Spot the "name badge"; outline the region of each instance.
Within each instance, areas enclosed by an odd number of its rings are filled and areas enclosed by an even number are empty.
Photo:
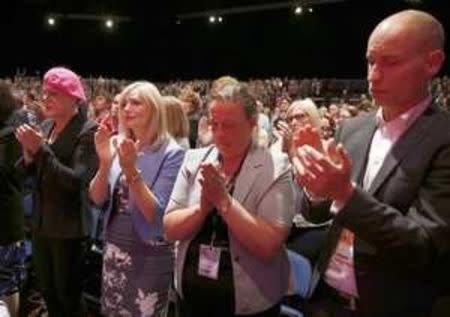
[[[217,280],[218,278],[219,267],[220,261],[221,249],[208,245],[201,244],[200,247],[198,272],[199,276],[203,276],[212,279]]]

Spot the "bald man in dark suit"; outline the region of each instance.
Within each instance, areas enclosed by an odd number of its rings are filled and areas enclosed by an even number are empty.
[[[298,146],[294,164],[298,182],[305,188],[305,215],[317,221],[333,217],[333,224],[329,234],[328,245],[317,266],[313,277],[315,290],[309,306],[310,316],[372,316],[376,317],[429,316],[434,303],[447,284],[449,267],[443,264],[450,251],[450,117],[435,105],[428,89],[433,77],[439,72],[444,60],[444,32],[441,24],[434,17],[424,12],[409,9],[390,16],[377,25],[369,38],[367,52],[369,89],[379,109],[374,113],[347,121],[337,133],[334,141],[322,145],[318,132],[311,128],[301,129],[296,136]]]

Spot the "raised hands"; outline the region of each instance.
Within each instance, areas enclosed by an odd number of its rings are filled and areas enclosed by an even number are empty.
[[[306,127],[301,129],[297,132],[295,141],[296,147],[295,155],[292,160],[293,167],[297,182],[301,185],[311,194],[315,196],[341,202],[346,202],[353,192],[353,187],[350,174],[351,170],[351,161],[349,156],[341,144],[338,145],[332,140],[324,142],[320,139],[319,133],[310,127]]]
[[[44,142],[44,138],[42,132],[38,127],[27,124],[22,124],[16,129],[15,134],[17,140],[21,143],[24,155],[24,158],[27,164],[33,160],[33,156],[37,153],[42,146]]]
[[[281,137],[282,141],[282,151],[289,154],[292,146],[294,144],[292,143],[293,137],[293,132],[292,130],[287,123],[283,121],[279,121],[277,125],[277,129],[280,137]]]
[[[129,175],[130,173],[134,173],[136,166],[137,157],[138,155],[139,141],[134,141],[129,138],[122,140],[118,145],[118,151],[119,163],[121,168],[125,175]]]
[[[308,124],[294,132],[293,138],[293,143],[296,148],[300,147],[304,145],[308,145],[315,149],[319,152],[324,153],[324,143],[317,128],[312,127],[312,126]]]
[[[201,166],[200,174],[201,172],[200,184],[202,185],[201,200],[201,206],[202,210],[210,210],[215,206],[219,211],[224,203],[229,200],[229,194],[227,188],[227,181],[225,176],[215,164],[211,163],[204,163]]]
[[[113,152],[111,151],[110,142],[113,131],[106,125],[100,124],[95,134],[95,144],[96,150],[99,160],[100,165],[108,167],[110,166],[113,158]]]

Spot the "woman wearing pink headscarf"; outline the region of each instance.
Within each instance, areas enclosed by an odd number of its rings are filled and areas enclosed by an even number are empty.
[[[90,221],[87,200],[87,187],[97,168],[97,159],[94,143],[95,123],[87,119],[84,108],[86,99],[83,87],[78,76],[67,68],[58,67],[50,69],[44,76],[43,87],[43,99],[47,120],[39,127],[24,124],[16,129],[16,136],[22,146],[23,158],[21,165],[29,175],[34,178],[33,203],[33,259],[39,283],[51,317],[72,316],[84,316],[84,309],[82,303],[82,272],[86,238],[88,234]]]

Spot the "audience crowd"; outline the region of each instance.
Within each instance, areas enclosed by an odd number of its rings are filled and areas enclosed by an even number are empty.
[[[310,124],[319,129],[324,139],[332,138],[337,128],[347,119],[373,111],[377,108],[367,92],[367,81],[362,79],[345,80],[341,79],[303,79],[272,78],[268,79],[251,79],[245,83],[256,102],[257,119],[256,138],[260,146],[281,150],[289,154],[289,145],[285,142],[292,142],[293,132],[302,125]],[[233,82],[234,78],[225,75],[217,81],[207,80],[178,81],[166,83],[155,83],[155,87],[162,93],[161,106],[165,107],[167,130],[183,149],[201,148],[214,142],[208,118],[207,107],[210,96],[218,88],[214,86],[222,80],[226,83]],[[89,119],[105,127],[112,136],[118,134],[120,129],[119,109],[121,101],[121,93],[132,81],[106,78],[81,78],[87,101],[86,113]],[[43,102],[43,92],[40,78],[20,75],[0,80],[1,84],[9,87],[22,119],[34,125],[39,125],[48,117]],[[312,263],[317,260],[325,230],[329,227],[329,222],[318,224],[308,223],[301,215],[295,215],[293,220],[295,224],[287,241],[290,249],[298,251]],[[450,78],[445,76],[434,79],[432,86],[432,94],[436,103],[444,110],[448,110],[450,106]],[[97,243],[103,244],[104,229],[102,223],[98,221],[91,235]],[[297,239],[297,232],[301,232],[302,239]],[[92,207],[94,212],[99,212],[96,207]],[[308,230],[308,228],[319,229],[321,230]]]
[[[367,94],[367,81],[363,79],[304,79],[271,78],[267,79],[251,79],[246,82],[260,105],[259,112],[270,119],[270,124],[267,128],[271,132],[278,118],[283,118],[289,104],[295,100],[310,97],[319,109],[322,120],[322,129],[331,136],[337,126],[341,121],[365,112],[369,112],[375,108],[371,99]],[[90,78],[82,80],[89,101],[89,113],[91,118],[100,119],[107,113],[114,112],[113,101],[117,94],[132,81],[123,79],[103,78]],[[162,95],[175,96],[191,100],[190,104],[195,103],[195,115],[203,116],[211,87],[212,80],[192,80],[190,81],[177,81],[165,83],[155,83]],[[32,117],[39,121],[44,117],[40,106],[41,86],[40,78],[21,75],[14,76],[16,77],[0,79],[11,86],[14,95],[25,108],[31,110]],[[432,85],[432,93],[438,105],[445,110],[450,109],[450,78],[446,76],[435,78]]]
[[[25,278],[26,239],[33,242],[33,268],[50,316],[86,316],[83,264],[90,245],[102,250],[101,283],[101,312],[107,316],[167,316],[170,301],[181,316],[275,316],[292,314],[291,308],[309,316],[404,316],[408,312],[429,313],[436,300],[449,292],[445,273],[439,283],[434,280],[448,262],[449,249],[447,208],[449,133],[440,130],[446,128],[450,103],[450,77],[435,77],[443,63],[443,34],[434,18],[418,11],[405,11],[385,19],[373,32],[368,43],[368,80],[271,78],[242,81],[227,75],[214,80],[177,81],[166,83],[98,78],[82,78],[65,67],[52,68],[41,78],[20,75],[0,80],[0,156],[2,184],[2,212],[0,308],[18,317],[20,288]],[[393,66],[384,78],[379,77],[380,67],[388,67],[381,50],[401,51],[409,62],[402,70]],[[376,89],[390,79],[400,91]],[[402,157],[413,143],[422,154]],[[414,44],[425,46],[415,60]],[[26,224],[16,215],[32,213]],[[418,253],[415,263],[409,263],[410,251]],[[398,293],[393,301],[382,292]],[[420,141],[431,134],[435,143]],[[443,305],[448,310],[448,296]]]

